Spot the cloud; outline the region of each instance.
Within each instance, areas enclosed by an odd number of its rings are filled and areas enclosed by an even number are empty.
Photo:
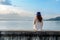
[[[0,4],[7,5],[12,5],[10,0],[0,0]]]
[[[58,1],[60,0],[55,0]]]
[[[20,15],[21,16],[33,16],[33,13],[29,11],[25,10],[22,9],[17,7],[5,5],[0,5],[0,14],[7,14],[16,13]]]

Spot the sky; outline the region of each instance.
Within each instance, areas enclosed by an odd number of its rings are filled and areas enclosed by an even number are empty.
[[[9,5],[9,6],[13,6],[13,8],[16,8],[16,7],[21,10],[20,11],[23,9],[25,9],[23,10],[23,13],[24,11],[27,11],[27,14],[31,16],[34,16],[36,13],[37,12],[40,11],[42,15],[42,17],[45,19],[45,18],[52,18],[52,17],[60,16],[60,0],[0,0],[0,3],[1,5]],[[12,10],[13,11],[11,7],[8,8],[11,8],[10,10]],[[28,12],[32,14],[28,14]],[[16,9],[14,9],[15,11],[14,12],[16,11]],[[18,11],[18,10],[17,10]],[[11,11],[10,11],[11,12]],[[18,13],[18,12],[17,13]],[[20,12],[19,12],[20,13]]]

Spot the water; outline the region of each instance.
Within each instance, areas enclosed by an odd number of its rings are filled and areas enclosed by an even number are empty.
[[[24,21],[0,21],[0,30],[8,29],[19,30],[33,30],[33,21],[26,21],[22,20]],[[60,32],[60,21],[44,21],[43,24],[43,30],[59,30]]]

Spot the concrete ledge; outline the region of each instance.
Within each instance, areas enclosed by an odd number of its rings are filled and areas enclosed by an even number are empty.
[[[60,31],[24,31],[20,30],[22,31],[0,31],[0,40],[60,40]]]
[[[60,36],[60,31],[0,31],[0,34],[3,35],[13,35],[11,34],[18,35],[22,35],[26,36],[24,35],[29,36],[29,35],[32,36],[33,35],[38,36],[36,35],[43,36]]]

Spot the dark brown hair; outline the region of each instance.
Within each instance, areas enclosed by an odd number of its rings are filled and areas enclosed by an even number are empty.
[[[40,12],[37,12],[37,16],[36,16],[39,22],[42,22],[42,17]]]

